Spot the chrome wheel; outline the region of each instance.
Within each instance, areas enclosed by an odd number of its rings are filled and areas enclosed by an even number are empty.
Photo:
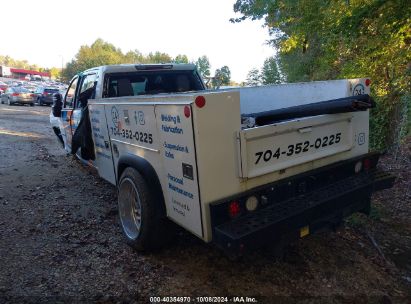
[[[139,195],[135,184],[132,179],[127,177],[122,180],[119,189],[119,193],[118,200],[120,220],[123,228],[124,232],[129,239],[134,240],[138,238],[141,229],[142,215],[141,200]]]
[[[146,251],[160,248],[167,240],[171,230],[166,220],[165,209],[163,198],[159,196],[153,196],[152,191],[149,187],[144,177],[133,167],[130,166],[125,168],[121,175],[118,187],[118,212],[122,228],[122,231],[126,238],[128,245],[139,251]],[[151,183],[152,188],[156,188],[157,184],[154,182]]]

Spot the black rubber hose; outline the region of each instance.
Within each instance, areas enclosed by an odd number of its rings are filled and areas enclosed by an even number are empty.
[[[243,115],[243,117],[251,117],[255,119],[256,125],[266,125],[285,120],[318,115],[363,111],[375,107],[375,101],[367,94],[360,95],[336,99],[314,103],[268,111]]]

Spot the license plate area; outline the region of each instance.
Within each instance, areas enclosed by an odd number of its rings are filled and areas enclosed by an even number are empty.
[[[277,124],[253,128],[243,130],[239,132],[239,145],[241,164],[240,176],[244,178],[250,178],[281,170],[307,162],[352,149],[352,126],[351,122],[352,116],[351,112],[342,114],[325,115],[282,122]]]

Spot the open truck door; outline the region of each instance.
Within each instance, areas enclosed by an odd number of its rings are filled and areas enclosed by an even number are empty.
[[[71,126],[72,126],[73,108],[76,94],[78,79],[77,75],[70,83],[69,87],[64,96],[59,93],[53,94],[53,99],[52,110],[50,114],[50,122],[52,126],[54,132],[62,144],[67,153],[71,151],[72,135],[73,134]]]
[[[66,151],[73,154],[77,153],[79,157],[86,161],[90,160],[94,160],[94,146],[91,137],[91,130],[88,113],[88,100],[95,97],[95,87],[96,73],[91,73],[89,74],[83,74],[73,78],[66,93],[62,104],[62,108],[60,110],[56,98],[52,113],[51,121],[56,134],[63,142]]]
[[[88,101],[95,98],[96,77],[96,73],[90,73],[86,74],[82,74],[79,80],[80,85],[77,91],[72,113],[71,126],[72,135],[71,146],[71,154],[77,154],[84,161],[91,161],[95,160],[94,145],[92,138],[92,133],[88,105]]]
[[[63,103],[63,107],[61,111],[61,121],[62,127],[60,130],[62,136],[66,138],[65,144],[65,148],[67,152],[71,151],[72,139],[73,132],[72,127],[73,111],[75,102],[79,78],[80,77],[76,76],[72,80],[68,88],[64,97]]]

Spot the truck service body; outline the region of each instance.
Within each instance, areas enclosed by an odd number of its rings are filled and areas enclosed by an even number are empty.
[[[146,235],[147,231],[159,228],[163,217],[170,219],[206,242],[213,242],[228,253],[237,253],[249,247],[278,243],[305,236],[323,227],[336,225],[346,216],[356,211],[369,212],[371,192],[392,186],[394,177],[377,170],[378,154],[368,152],[369,122],[369,104],[362,101],[368,98],[370,84],[368,79],[339,80],[220,90],[206,90],[193,65],[121,65],[100,67],[88,70],[73,79],[64,99],[64,107],[51,115],[56,133],[64,140],[66,149],[73,152],[73,138],[80,138],[78,155],[98,170],[99,175],[119,188],[119,212],[124,234],[129,243],[138,249],[151,249],[162,233]],[[328,109],[341,101],[350,109],[321,114],[324,108]],[[88,89],[91,93],[84,99],[80,95]],[[282,117],[286,108],[294,110]],[[310,115],[301,114],[308,106]],[[317,105],[320,112],[310,110]],[[138,240],[146,237],[151,240]]]

